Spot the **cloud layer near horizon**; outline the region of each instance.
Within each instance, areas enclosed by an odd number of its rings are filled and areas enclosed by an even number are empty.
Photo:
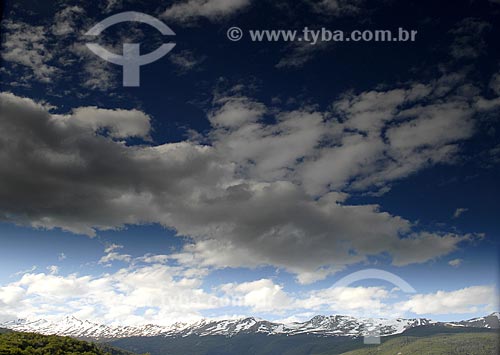
[[[397,289],[390,290],[382,286],[334,286],[299,292],[291,292],[271,278],[263,278],[245,282],[223,283],[208,290],[204,285],[205,270],[181,264],[176,266],[168,265],[162,255],[149,255],[134,259],[120,260],[129,264],[112,272],[97,275],[75,274],[60,274],[57,266],[48,267],[48,272],[26,271],[10,283],[0,286],[0,323],[20,318],[37,319],[58,319],[70,314],[78,318],[106,324],[131,325],[157,324],[165,325],[177,322],[189,323],[203,318],[205,312],[217,312],[217,319],[225,319],[260,314],[271,320],[279,320],[286,317],[284,321],[305,320],[316,314],[345,314],[362,317],[402,317],[466,314],[473,312],[489,313],[497,309],[497,296],[494,285],[477,285],[455,290],[430,293],[403,294]],[[107,255],[116,254],[116,249],[107,251]]]

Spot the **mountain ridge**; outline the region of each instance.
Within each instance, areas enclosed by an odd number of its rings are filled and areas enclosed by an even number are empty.
[[[339,336],[356,337],[374,335],[386,336],[400,334],[409,329],[421,326],[438,326],[500,329],[500,314],[496,312],[486,316],[455,322],[439,322],[424,318],[405,319],[401,318],[392,319],[376,318],[357,318],[349,316],[337,315],[326,316],[318,315],[305,322],[282,323],[269,321],[252,317],[224,320],[215,320],[205,319],[191,323],[176,323],[166,326],[150,324],[139,326],[115,326],[101,324],[79,319],[73,316],[69,316],[57,321],[20,319],[8,322],[0,323],[0,327],[23,332],[34,332],[47,335],[53,335],[68,336],[76,338],[101,340],[106,339],[116,339],[130,337],[149,337],[162,336],[166,337],[207,336],[215,335],[230,337],[242,334],[285,335],[290,336],[304,334],[322,336]]]

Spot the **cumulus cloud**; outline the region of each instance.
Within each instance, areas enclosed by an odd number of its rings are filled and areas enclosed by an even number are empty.
[[[478,312],[490,312],[496,310],[498,296],[493,286],[473,286],[454,291],[439,291],[429,294],[420,294],[412,296],[410,300],[402,303],[398,306],[403,310],[410,311],[418,315],[427,314],[454,314]]]
[[[0,288],[0,304],[10,314],[14,314],[18,317],[29,317],[60,316],[68,314],[77,314],[84,318],[86,314],[91,319],[107,323],[132,324],[151,321],[160,324],[170,323],[179,320],[200,319],[200,310],[225,306],[225,300],[204,292],[201,288],[201,281],[195,278],[185,277],[180,270],[163,265],[151,265],[142,267],[121,269],[113,273],[99,276],[81,276],[74,274],[64,276],[53,273],[26,274],[19,280]]]
[[[328,189],[346,189],[362,190],[375,186],[380,188],[389,182],[406,177],[430,165],[450,162],[458,152],[457,142],[471,137],[475,130],[473,116],[477,109],[461,96],[453,95],[450,81],[460,86],[461,77],[445,77],[429,84],[413,83],[407,88],[382,91],[370,91],[357,94],[348,94],[334,104],[334,112],[343,119],[343,125],[336,125],[330,137],[333,148],[326,146],[316,150],[314,158],[306,161],[300,171],[304,184],[310,193],[320,193]],[[449,95],[446,103],[441,101],[442,95]]]
[[[239,12],[251,4],[251,0],[184,0],[173,4],[163,12],[162,17],[171,20],[186,24],[192,24],[201,18],[204,18],[214,22],[220,21],[234,14]]]
[[[311,291],[307,297],[298,302],[303,309],[322,310],[327,310],[339,314],[379,315],[386,311],[389,306],[386,302],[390,296],[390,292],[382,287],[333,287],[325,289]]]
[[[282,314],[287,311],[306,313],[310,316],[315,313],[355,314],[381,314],[384,310],[388,310],[390,306],[387,302],[392,294],[383,287],[333,287],[314,290],[297,295],[285,291],[282,285],[276,284],[272,279],[261,279],[256,281],[226,284],[219,287],[225,295],[230,297],[231,304],[243,307],[249,307],[252,312],[257,312],[275,314]]]
[[[97,275],[62,274],[56,266],[49,267],[49,273],[28,272],[7,285],[0,285],[0,322],[20,318],[56,318],[72,314],[80,318],[110,324],[130,325],[145,324],[170,324],[178,321],[187,322],[201,319],[206,312],[226,318],[222,313],[230,307],[239,314],[258,313],[267,315],[272,318],[285,316],[289,319],[293,318],[303,320],[318,314],[346,314],[364,317],[390,316],[416,314],[455,314],[493,311],[497,297],[492,286],[477,286],[451,291],[439,291],[435,293],[405,294],[396,289],[389,290],[382,286],[329,287],[297,292],[287,291],[284,286],[268,278],[236,283],[223,284],[207,290],[204,286],[205,272],[194,273],[190,265],[167,266],[163,261],[164,255],[149,255],[132,259],[128,265],[113,272]]]
[[[282,286],[275,284],[271,279],[263,279],[255,281],[241,283],[239,284],[226,284],[219,287],[226,295],[230,295],[234,303],[244,307],[250,307],[253,312],[265,312],[278,313],[285,309],[291,309],[294,305],[294,300],[284,291]]]
[[[73,110],[71,116],[64,116],[64,119],[69,119],[72,124],[79,125],[83,127],[87,127],[94,131],[102,129],[108,129],[111,137],[118,138],[139,137],[149,139],[150,125],[150,117],[142,112],[137,110],[113,110],[94,107],[83,107]]]
[[[209,116],[209,120],[215,127],[232,128],[238,128],[245,124],[249,124],[257,122],[263,115],[267,111],[264,105],[258,102],[252,100],[246,97],[221,97],[216,100],[216,103],[219,107],[215,110],[213,110]]]

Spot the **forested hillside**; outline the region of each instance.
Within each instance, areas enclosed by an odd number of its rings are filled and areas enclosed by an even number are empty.
[[[397,354],[410,355],[432,354],[433,355],[499,355],[499,343],[498,334],[492,333],[486,333],[482,334],[474,333],[466,333],[462,334],[444,334],[425,337],[400,336],[386,341],[381,346],[371,346],[341,354],[344,355],[370,355],[374,354],[381,355],[393,355]],[[337,354],[337,352],[326,352],[319,355],[324,355]]]
[[[0,355],[133,355],[133,353],[106,346],[96,345],[97,344],[77,340],[68,337],[52,336],[46,336],[33,333],[9,332],[4,332],[0,331]]]

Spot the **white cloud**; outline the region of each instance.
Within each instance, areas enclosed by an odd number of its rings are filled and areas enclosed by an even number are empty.
[[[454,213],[453,216],[453,218],[457,219],[458,218],[463,214],[468,211],[468,208],[457,208]]]
[[[16,317],[49,317],[76,314],[85,319],[91,319],[106,323],[132,324],[150,322],[164,324],[182,320],[185,313],[187,320],[191,317],[200,318],[199,310],[223,307],[226,301],[204,292],[200,287],[201,283],[199,279],[185,277],[182,270],[162,265],[151,265],[143,267],[121,269],[114,273],[97,276],[79,276],[75,274],[64,276],[51,273],[27,274],[17,281],[0,288],[0,304],[5,312]],[[138,317],[138,312],[145,312]]]
[[[89,287],[90,276],[77,277],[76,275],[70,275],[67,277],[60,276],[52,274],[38,273],[40,274],[25,274],[15,285],[22,287],[26,290],[26,295],[35,295],[50,300],[78,297],[86,292]]]
[[[299,312],[311,315],[320,313],[335,314],[380,314],[391,307],[385,303],[390,297],[390,292],[382,287],[334,287],[313,290],[296,295],[286,292],[282,286],[269,279],[262,279],[256,281],[226,284],[219,286],[225,295],[230,297],[232,305],[236,305],[240,307],[249,307],[252,312],[270,313],[274,315],[292,311],[294,315]]]
[[[120,245],[118,244],[113,243],[111,244],[106,245],[105,250],[104,248],[105,253],[109,253],[123,248],[123,245]]]
[[[451,91],[453,87],[464,85],[462,76],[448,76],[427,84],[413,83],[406,89],[395,89],[383,91],[370,91],[357,94],[347,94],[334,103],[334,114],[342,118],[343,124],[332,125],[327,145],[318,149],[298,170],[308,193],[319,194],[328,189],[341,189],[364,190],[374,187],[379,189],[385,186],[391,181],[406,177],[428,166],[441,163],[450,163],[459,151],[456,142],[469,138],[474,134],[475,125],[473,116],[476,111],[472,105],[465,103],[462,97]],[[443,103],[439,100],[444,95],[448,95],[447,103]],[[421,103],[424,98],[434,99],[425,103]]]
[[[137,110],[105,109],[94,107],[81,107],[73,110],[72,115],[60,116],[55,116],[56,120],[64,124],[77,125],[84,128],[88,128],[95,132],[104,129],[108,130],[111,137],[116,138],[139,137],[149,140],[150,124],[150,117],[142,112]]]
[[[184,0],[173,4],[163,12],[162,17],[171,20],[186,24],[196,23],[199,18],[204,18],[214,22],[220,21],[239,12],[251,4],[251,0]]]
[[[221,127],[229,129],[234,128],[238,128],[248,124],[256,123],[266,113],[266,107],[262,104],[245,97],[221,97],[216,100],[218,108],[212,111],[209,116],[210,121],[214,127]]]
[[[17,276],[22,275],[28,273],[34,272],[38,267],[35,265],[34,264],[31,268],[23,270],[17,272],[12,275],[11,274],[11,278],[13,276]]]
[[[383,302],[389,298],[390,294],[384,287],[360,287],[338,287],[312,291],[309,293],[308,297],[300,301],[299,303],[303,309],[324,310],[326,309],[335,314],[347,314],[351,315],[358,314],[364,314],[379,315],[387,310],[388,305]]]
[[[50,273],[51,275],[55,275],[58,274],[59,270],[59,267],[55,265],[50,265],[52,266],[48,266],[47,269]]]
[[[498,297],[493,286],[473,286],[454,291],[439,291],[429,294],[420,294],[412,296],[409,300],[397,306],[404,311],[410,311],[418,315],[427,314],[455,314],[479,312],[490,312],[496,310]]]
[[[54,23],[52,26],[52,33],[57,36],[62,36],[70,34],[78,30],[77,23],[78,18],[80,18],[85,14],[85,10],[81,7],[77,6],[69,6],[64,8],[60,11],[55,14],[54,19]]]
[[[458,258],[456,259],[451,260],[447,263],[451,266],[454,267],[458,267],[463,263],[463,259]]]
[[[110,252],[104,256],[99,260],[99,264],[107,264],[113,261],[131,262],[132,258],[130,255],[126,254],[121,254],[114,252]]]
[[[111,266],[112,262],[115,261],[119,261],[127,263],[130,263],[132,260],[132,256],[127,254],[121,254],[116,251],[123,248],[123,246],[122,245],[114,244],[115,243],[107,245],[104,251],[107,254],[100,258],[101,259],[97,262],[100,264],[104,264],[107,266]]]
[[[233,305],[234,304],[245,307],[250,307],[253,312],[267,312],[276,314],[285,309],[290,309],[294,307],[294,300],[288,296],[281,285],[277,285],[271,279],[262,279],[256,281],[240,283],[241,284],[227,284],[220,286],[220,289],[227,295],[231,296]]]
[[[54,14],[52,21],[38,25],[34,25],[19,21],[14,22],[9,20],[2,22],[2,46],[1,55],[9,70],[12,66],[22,69],[20,74],[9,74],[11,70],[5,71],[9,78],[8,85],[20,85],[29,86],[36,82],[40,82],[46,85],[50,93],[54,86],[63,83],[69,83],[73,86],[78,83],[87,89],[103,91],[108,91],[117,87],[121,87],[121,83],[118,78],[121,71],[114,65],[101,59],[89,50],[86,46],[88,39],[84,34],[97,20],[90,17],[84,6],[69,6],[62,4]],[[102,39],[105,46],[115,53],[120,53],[123,42],[142,42],[143,32],[132,29],[126,32],[121,32],[114,38],[106,37]],[[121,0],[109,1],[108,6],[101,4],[103,11],[107,11],[116,6],[121,6]],[[83,96],[87,94],[81,91],[77,94]]]
[[[405,294],[396,289],[389,290],[382,286],[363,286],[316,288],[292,292],[285,290],[284,286],[268,278],[250,281],[217,285],[206,291],[204,285],[206,274],[203,269],[180,263],[175,266],[165,265],[164,255],[149,255],[130,260],[130,265],[113,272],[96,275],[61,274],[58,268],[50,267],[50,273],[27,273],[15,281],[0,287],[0,320],[20,318],[55,318],[68,315],[108,324],[132,325],[141,324],[170,324],[177,321],[187,322],[202,318],[205,311],[220,319],[229,307],[237,314],[248,316],[257,312],[274,317],[286,317],[290,320],[303,320],[317,314],[346,314],[365,317],[403,315],[402,311],[418,314],[451,314],[489,311],[494,307],[496,300],[493,286],[476,286],[454,291],[442,291],[426,294]],[[147,257],[152,264],[140,264]],[[175,260],[175,254],[166,256],[171,260]]]
[[[393,148],[399,150],[416,149],[422,147],[438,147],[445,144],[471,137],[474,129],[474,123],[471,119],[472,110],[467,103],[451,103],[421,106],[417,106],[400,112],[400,118],[416,118],[410,121],[402,123],[389,129],[387,136],[390,141]]]
[[[21,301],[25,294],[25,290],[21,287],[17,286],[11,286],[7,285],[9,286],[0,287],[0,304],[2,304],[6,307],[7,307],[12,304],[15,304]]]
[[[48,46],[48,39],[46,35],[46,29],[42,26],[32,26],[26,23],[9,21],[2,21],[2,32],[4,32],[2,44],[1,56],[4,61],[14,63],[27,68],[31,74],[25,76],[25,80],[33,79],[42,82],[46,83],[50,82],[53,77],[58,74],[59,70],[54,66],[48,63],[53,59],[53,52]]]

